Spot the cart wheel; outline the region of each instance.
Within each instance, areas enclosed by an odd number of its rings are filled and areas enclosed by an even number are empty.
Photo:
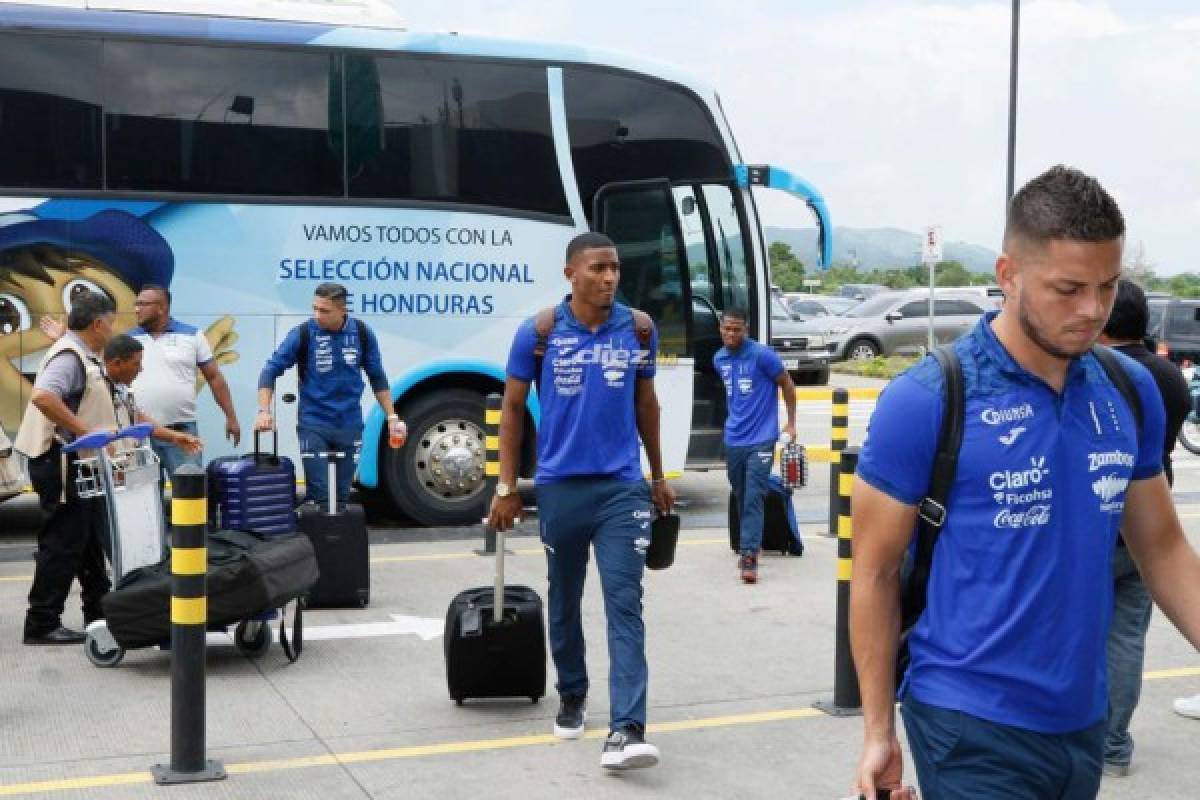
[[[237,650],[247,656],[257,657],[267,650],[270,644],[270,627],[268,623],[256,620],[243,620],[237,624],[234,634],[234,643]]]
[[[85,652],[88,658],[95,666],[105,668],[115,667],[123,658],[125,651],[119,645],[107,650],[103,649],[100,643],[90,632],[85,640]]]

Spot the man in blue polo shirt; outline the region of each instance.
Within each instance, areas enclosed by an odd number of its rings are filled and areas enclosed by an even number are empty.
[[[584,732],[588,683],[580,606],[591,544],[600,574],[608,627],[610,727],[600,762],[607,769],[650,767],[660,760],[657,748],[644,740],[648,676],[642,608],[642,575],[651,534],[652,504],[666,514],[674,503],[674,493],[663,476],[659,432],[660,411],[654,387],[657,337],[648,318],[615,301],[621,268],[615,244],[603,234],[587,233],[575,237],[567,246],[565,274],[573,292],[554,310],[539,368],[537,317],[526,321],[517,332],[509,355],[500,434],[500,474],[488,521],[498,530],[509,530],[522,508],[515,487],[520,458],[525,408],[530,383],[536,383],[542,416],[538,431],[536,484],[540,528],[548,565],[548,632],[561,700],[553,731],[561,738],[576,739]],[[652,477],[649,487],[643,477],[638,442],[644,445]]]
[[[1140,401],[1142,423],[1091,351],[1113,305],[1121,264],[1124,222],[1116,204],[1095,179],[1061,165],[1030,181],[1011,201],[996,273],[1006,301],[954,345],[963,370],[965,404],[962,448],[928,582],[928,606],[909,636],[910,664],[899,691],[909,744],[924,797],[1093,798],[1100,783],[1107,708],[1105,646],[1113,605],[1110,560],[1119,527],[1156,601],[1194,645],[1200,645],[1200,559],[1183,536],[1162,470],[1164,410],[1156,385],[1145,368],[1117,352]],[[850,627],[864,710],[864,744],[856,782],[868,799],[881,787],[899,787],[902,763],[894,716],[900,565],[917,521],[917,508],[928,489],[944,406],[941,370],[929,357],[887,387],[872,418],[852,494],[854,543]]]
[[[740,534],[738,567],[742,581],[749,584],[757,583],[759,553],[763,536],[764,504],[776,443],[780,433],[778,421],[778,395],[781,390],[788,418],[782,432],[795,439],[796,396],[794,384],[775,351],[748,337],[746,312],[742,309],[728,309],[722,315],[720,329],[723,346],[714,356],[713,364],[725,387],[727,414],[724,436],[728,475],[740,521]]]
[[[275,422],[271,412],[275,381],[288,367],[297,366],[299,373],[298,439],[301,452],[307,454],[334,451],[350,454],[336,465],[336,495],[340,504],[347,501],[357,458],[361,448],[363,372],[367,374],[372,392],[388,420],[389,436],[402,439],[408,431],[395,411],[376,336],[364,322],[349,316],[346,307],[347,289],[338,283],[322,283],[314,290],[312,318],[292,329],[264,366],[258,381],[258,408],[255,430],[273,430]],[[303,458],[306,484],[306,500],[323,507],[328,502],[327,465],[314,457]]]

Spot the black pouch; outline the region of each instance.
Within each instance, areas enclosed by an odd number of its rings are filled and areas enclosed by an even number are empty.
[[[658,515],[651,526],[651,541],[646,554],[646,567],[653,570],[661,570],[670,567],[674,561],[680,526],[680,517],[675,514]]]

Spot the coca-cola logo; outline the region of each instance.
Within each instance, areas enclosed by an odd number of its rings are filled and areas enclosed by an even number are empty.
[[[1051,506],[1047,504],[1037,504],[1021,510],[1002,509],[996,514],[993,525],[997,528],[1009,528],[1014,529],[1045,525],[1049,523]]]

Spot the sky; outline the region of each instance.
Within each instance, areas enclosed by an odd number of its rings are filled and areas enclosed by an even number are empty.
[[[393,0],[411,30],[448,30],[600,47],[673,64],[717,89],[745,160],[785,167],[811,180],[823,193],[836,226],[899,228],[914,231],[938,224],[946,241],[965,241],[997,249],[1003,225],[1006,175],[1011,8],[1010,0],[691,0],[687,4],[664,0],[441,0],[437,3]],[[1058,162],[1075,166],[1097,177],[1119,202],[1127,222],[1126,262],[1140,259],[1161,274],[1200,270],[1200,159],[1193,151],[1200,141],[1200,4],[1190,0],[1022,0],[1015,172],[1018,186]],[[811,217],[798,201],[768,192],[756,195],[765,225],[810,227]]]

